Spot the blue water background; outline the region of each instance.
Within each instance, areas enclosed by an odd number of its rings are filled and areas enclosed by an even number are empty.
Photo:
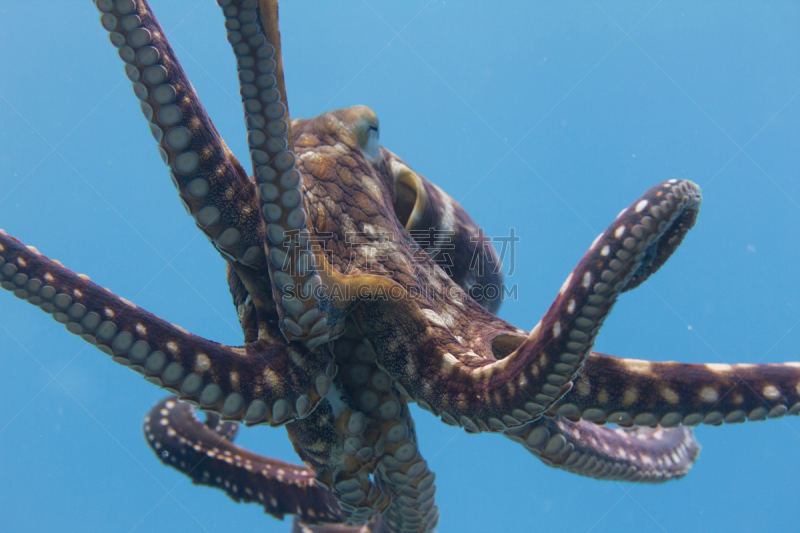
[[[598,233],[653,183],[672,178],[688,178],[703,186],[704,203],[697,225],[675,256],[645,285],[620,298],[595,347],[612,355],[662,361],[729,363],[800,361],[800,32],[800,4],[793,2],[634,2],[287,2],[280,10],[290,111],[298,118],[356,104],[370,105],[381,118],[381,142],[458,200],[490,236],[504,236],[514,227],[519,238],[511,283],[518,287],[519,300],[504,303],[500,316],[527,330],[543,315],[564,280]],[[223,263],[181,207],[118,59],[90,1],[0,2],[0,227],[134,303],[201,336],[234,346],[242,341],[225,280]],[[288,531],[290,526],[264,515],[257,505],[236,505],[219,491],[195,486],[156,459],[140,433],[143,415],[164,393],[67,332],[40,311],[0,293],[0,530],[81,532]],[[687,478],[659,486],[595,481],[547,468],[520,446],[498,435],[468,435],[413,407],[422,452],[436,473],[442,532],[530,531],[569,532],[795,531],[800,517],[800,421],[796,418],[695,430],[704,450]],[[225,39],[221,12],[213,2],[152,1],[154,10],[219,132],[243,163],[247,155],[233,56]],[[283,429],[244,429],[237,442],[260,453],[297,461]]]

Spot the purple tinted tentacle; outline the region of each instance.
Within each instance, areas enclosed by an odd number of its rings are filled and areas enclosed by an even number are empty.
[[[739,423],[800,414],[800,363],[768,364],[691,364],[672,362],[657,362],[613,357],[593,352],[583,366],[572,389],[552,411],[573,420],[584,419],[598,424],[607,422],[627,426],[651,426],[674,427],[680,425],[694,426],[699,424],[714,425]]]
[[[465,348],[466,339],[459,340],[448,329],[452,326],[464,327],[451,316],[449,325],[442,313],[417,307],[407,298],[397,298],[381,305],[363,304],[361,308],[371,340],[378,348],[383,363],[393,376],[420,405],[440,415],[448,423],[460,425],[470,432],[503,431],[539,417],[571,390],[574,380],[588,356],[603,323],[619,296],[635,276],[651,274],[659,254],[671,255],[695,221],[701,200],[699,188],[689,181],[669,180],[653,187],[622,212],[607,230],[596,239],[575,269],[568,277],[548,311],[528,336],[499,331],[492,340],[490,357]],[[401,335],[405,342],[395,342]]]
[[[147,381],[180,395],[182,399],[195,402],[204,409],[219,412],[224,418],[254,424],[280,425],[308,415],[319,403],[325,392],[327,360],[324,356],[309,351],[301,345],[258,341],[242,347],[229,347],[199,337],[148,312],[77,274],[21,243],[0,230],[0,286],[48,313],[71,332],[110,356],[112,360],[144,375]]]
[[[341,522],[342,517],[332,495],[314,482],[314,471],[304,466],[293,464],[262,456],[236,446],[228,436],[213,430],[195,418],[193,407],[170,396],[156,404],[145,418],[143,429],[148,442],[163,463],[179,470],[191,478],[194,483],[222,489],[235,501],[263,505],[265,512],[282,519],[285,514],[293,514],[306,523]]]
[[[544,417],[536,421],[507,431],[503,434],[519,443],[547,465],[581,475],[601,479],[637,482],[659,483],[682,477],[688,472],[698,455],[700,449],[689,428],[639,428],[632,430],[620,428],[601,427],[587,422],[574,423],[561,417],[551,418]]]

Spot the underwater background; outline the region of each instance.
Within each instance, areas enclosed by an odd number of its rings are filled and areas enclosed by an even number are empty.
[[[289,110],[295,119],[354,104],[370,105],[381,119],[381,143],[458,200],[489,236],[518,235],[515,257],[503,256],[507,283],[519,296],[504,303],[499,316],[527,330],[537,322],[596,235],[653,183],[672,178],[692,179],[703,188],[704,202],[697,225],[667,264],[643,286],[621,297],[597,340],[595,350],[621,357],[703,363],[770,363],[800,360],[800,10],[798,2],[285,2],[280,9]],[[0,228],[140,306],[203,337],[233,346],[243,342],[219,257],[183,211],[115,51],[90,1],[0,2]],[[164,393],[74,336],[41,311],[0,293],[0,530],[80,532],[289,532],[291,520],[275,521],[255,505],[236,505],[218,490],[194,486],[181,473],[161,465],[140,433],[143,415]],[[695,429],[703,451],[687,478],[656,486],[593,480],[548,468],[517,444],[499,435],[469,435],[412,406],[422,453],[437,476],[440,532],[531,531],[568,532],[796,531],[800,520],[800,418]],[[212,1],[154,1],[150,3],[219,133],[243,163],[248,157],[235,67],[219,7]],[[262,454],[298,462],[283,429],[243,429],[236,443]]]

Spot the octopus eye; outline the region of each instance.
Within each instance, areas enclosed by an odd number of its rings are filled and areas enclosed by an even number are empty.
[[[341,111],[342,115],[341,119],[343,124],[355,138],[360,149],[369,162],[374,164],[382,160],[381,150],[379,144],[379,121],[375,112],[367,106],[355,106]]]
[[[379,127],[377,122],[377,118],[374,120],[365,120],[360,126],[359,143],[363,152],[367,158],[374,161],[380,159],[379,134]]]

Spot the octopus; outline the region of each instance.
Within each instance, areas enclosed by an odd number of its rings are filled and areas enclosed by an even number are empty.
[[[122,442],[118,426],[128,426],[132,434],[137,416],[159,397],[157,387],[143,387],[127,369],[105,363],[105,357],[145,374],[146,378],[211,412],[205,426],[193,417],[190,405],[167,398],[151,411],[145,424],[145,436],[158,455],[155,457],[183,472],[187,467],[169,458],[201,447],[210,475],[198,468],[194,482],[219,487],[237,500],[254,501],[259,505],[244,506],[255,512],[251,517],[263,528],[265,518],[257,516],[259,506],[273,515],[298,514],[303,523],[349,523],[352,527],[371,521],[388,530],[432,529],[442,507],[441,531],[502,528],[503,520],[509,529],[528,515],[547,516],[547,510],[566,508],[575,498],[601,510],[576,513],[590,527],[621,499],[657,519],[665,494],[676,506],[682,501],[675,494],[698,476],[698,483],[716,481],[731,472],[731,486],[750,462],[754,467],[777,456],[781,466],[759,474],[765,485],[781,483],[793,472],[785,442],[793,442],[792,422],[783,423],[785,415],[797,414],[797,366],[789,362],[776,366],[726,366],[735,363],[776,363],[796,357],[789,350],[795,317],[783,309],[800,294],[793,276],[779,277],[773,270],[781,265],[760,261],[761,277],[756,266],[748,272],[748,280],[732,290],[694,298],[697,283],[717,284],[719,257],[704,255],[703,249],[718,245],[712,228],[703,230],[704,223],[688,239],[658,276],[648,277],[669,256],[692,224],[699,206],[699,189],[663,170],[626,186],[608,187],[613,178],[602,177],[606,185],[581,182],[573,190],[528,161],[533,153],[508,145],[489,128],[478,139],[467,133],[459,142],[441,132],[443,126],[426,127],[425,118],[413,124],[411,153],[402,159],[380,147],[384,168],[393,179],[381,181],[379,171],[372,178],[347,184],[365,202],[383,206],[370,224],[407,238],[384,242],[363,224],[355,229],[365,254],[354,259],[341,253],[315,256],[316,265],[328,260],[333,268],[320,270],[323,275],[369,276],[369,287],[381,286],[384,279],[408,290],[412,285],[466,287],[471,268],[459,274],[436,263],[436,257],[419,233],[412,233],[414,211],[396,200],[416,187],[426,187],[429,203],[449,206],[470,223],[460,227],[479,242],[488,235],[506,236],[513,225],[521,238],[509,273],[510,250],[483,248],[478,257],[493,260],[492,253],[500,252],[506,262],[506,287],[517,287],[517,298],[509,298],[503,309],[517,307],[495,319],[498,301],[433,297],[388,299],[369,293],[359,299],[358,304],[315,302],[317,313],[311,326],[299,332],[287,328],[285,318],[305,316],[310,307],[294,314],[291,299],[259,309],[256,298],[243,287],[267,287],[272,295],[277,294],[276,270],[264,259],[268,276],[244,282],[228,272],[228,285],[223,282],[222,265],[240,263],[252,247],[243,248],[237,253],[221,244],[232,242],[231,236],[204,226],[214,245],[201,240],[195,224],[206,205],[198,205],[195,194],[203,186],[180,176],[175,180],[193,218],[175,209],[172,185],[154,148],[150,130],[142,121],[135,99],[119,85],[131,84],[94,20],[95,33],[70,34],[69,39],[91,39],[92,45],[76,44],[75,50],[107,50],[108,72],[98,58],[80,65],[79,53],[70,59],[82,70],[77,82],[58,80],[66,92],[94,90],[91,76],[106,77],[113,82],[98,88],[98,100],[109,98],[106,118],[90,115],[81,126],[95,132],[88,139],[103,152],[99,160],[82,151],[83,158],[72,159],[68,130],[57,141],[40,142],[39,152],[12,152],[29,164],[4,194],[16,195],[2,204],[3,228],[30,244],[36,244],[47,257],[60,257],[63,267],[3,234],[3,287],[34,303],[67,325],[68,331],[91,337],[87,339],[107,354],[99,354],[78,337],[66,339],[61,330],[50,341],[51,324],[33,307],[16,304],[10,297],[2,312],[3,353],[8,354],[9,370],[15,376],[34,375],[24,392],[6,398],[5,440],[7,455],[19,458],[9,478],[22,488],[29,482],[52,510],[72,502],[87,515],[98,516],[108,492],[102,488],[107,483],[119,483],[120,491],[130,486],[131,480],[144,478],[144,487],[111,495],[120,510],[126,508],[123,526],[118,522],[106,529],[175,529],[156,522],[162,512],[171,514],[164,520],[195,531],[199,525],[207,530],[245,529],[235,524],[240,511],[225,513],[223,520],[214,510],[222,507],[217,492],[195,489],[154,468],[157,461],[128,440]],[[330,203],[337,191],[314,192],[313,184],[325,183],[325,164],[315,157],[325,153],[319,140],[320,127],[364,127],[366,142],[335,144],[340,153],[350,147],[355,169],[364,169],[356,155],[370,162],[374,112],[360,106],[306,121],[291,122],[301,175],[302,205],[313,233],[337,235],[336,225],[317,213],[336,211]],[[192,72],[180,43],[180,25],[206,24],[199,13],[181,22],[186,12],[171,20],[158,15],[192,83],[215,121],[216,129],[232,149],[220,144],[217,150],[248,160],[248,147],[241,139],[241,102],[235,103],[227,95],[237,95],[238,87],[223,91],[220,116],[205,97],[202,68]],[[697,425],[726,425],[779,417],[782,421],[742,428],[738,441],[754,435],[749,447],[732,451],[727,465],[722,464],[704,481],[701,465],[699,471],[680,482],[646,490],[641,482],[664,481],[685,475],[700,450],[689,428]],[[628,359],[590,355],[597,327],[581,327],[583,319],[601,323],[590,303],[576,301],[595,296],[582,289],[594,288],[598,279],[585,279],[613,271],[628,283],[619,288],[620,293],[641,282],[646,282],[635,291],[625,294],[605,325],[597,347]],[[666,189],[677,204],[685,204],[663,219],[670,222],[645,238],[649,243],[637,269],[621,260],[622,268],[614,271],[613,256],[624,248]],[[467,383],[484,392],[482,382],[491,383],[491,373],[481,370],[489,360],[497,369],[549,334],[549,339],[522,382],[519,378],[506,382],[498,393],[458,397]],[[69,419],[51,433],[53,458],[30,456],[25,444],[12,437],[29,418],[32,426],[54,419],[52,411],[67,408]],[[316,64],[296,63],[284,54],[289,90],[282,93],[291,109],[309,109],[308,116],[329,107],[328,100],[336,94],[325,94],[325,101],[310,101],[295,108],[294,70],[309,68],[319,76],[333,71],[318,58]],[[237,429],[233,421],[285,427],[305,467],[295,464],[285,440],[276,436],[282,429],[242,431],[235,442],[271,455],[277,450],[283,461],[268,460],[232,446]],[[63,214],[53,218],[62,222],[43,229],[18,214],[16,188],[36,187],[36,198],[23,203],[31,221],[51,194],[57,199],[47,208]],[[244,484],[234,492],[230,479],[241,479],[248,466],[257,468],[268,464],[271,476],[264,476],[278,488],[261,499],[256,491],[248,495]],[[466,167],[420,167],[412,155],[424,132],[438,131],[438,138],[427,138],[423,141],[437,144],[437,158]],[[160,146],[173,170],[178,163],[167,133],[183,126],[193,136],[195,133],[215,134],[208,124],[194,129],[192,119],[167,125]],[[262,394],[268,385],[288,381],[307,392],[284,402],[287,396],[275,396],[268,404],[265,396],[244,398],[259,384]],[[585,347],[580,361],[556,360],[546,347],[559,338]],[[693,178],[704,186],[710,181],[704,212],[713,204],[713,192],[726,179],[734,178],[714,174],[730,156],[713,169],[694,169],[701,176]],[[745,149],[756,165],[765,165],[763,180],[778,179],[770,190],[776,203],[789,203],[781,191],[780,176],[757,157],[757,142]],[[71,471],[79,484],[75,494],[49,493],[44,475],[68,476]],[[733,434],[736,428],[700,429],[707,447],[700,465],[737,447],[733,442],[711,452],[708,444],[719,433]],[[756,286],[769,295],[762,309],[743,309],[723,298],[744,299],[741,295]],[[248,370],[215,366],[222,362],[255,354],[264,359],[258,376],[248,374]],[[557,99],[538,113],[530,107],[525,111],[535,118],[525,123],[518,137],[524,135],[542,115],[552,115],[555,132],[570,120],[551,110]],[[148,92],[143,100],[157,107],[150,123],[160,127],[158,112],[186,94],[177,90],[175,100],[158,104],[159,92],[151,92],[164,84],[142,85]],[[778,206],[764,233],[797,227],[796,212],[785,216]],[[502,149],[491,158],[491,164],[478,173],[470,166],[477,153],[496,143]],[[493,228],[480,230],[445,191],[467,208],[476,221],[496,217],[498,204],[510,218],[496,220]],[[598,482],[560,474],[556,468],[588,476],[615,480],[608,495],[598,494]],[[716,337],[717,325],[701,327],[705,321],[725,320],[723,330],[745,332],[733,344]],[[402,499],[397,492],[417,490],[417,497],[437,485],[435,497],[424,499],[422,513],[419,506]],[[473,128],[491,109],[474,103],[461,118]],[[9,112],[33,131],[40,131],[28,112],[17,110],[7,101]],[[370,103],[381,115],[380,144],[395,147],[380,106]],[[743,253],[756,254],[760,251],[758,234],[742,242]],[[499,472],[509,485],[487,485],[481,472]],[[492,412],[491,406],[503,406],[520,391],[525,400],[505,411]],[[69,453],[69,445],[90,456],[95,466],[86,466]],[[92,279],[114,289],[112,294],[65,269],[90,273]],[[313,20],[316,16],[327,24],[326,13],[296,12],[295,17]],[[285,39],[293,24],[290,5],[284,6]],[[743,145],[786,101],[781,101],[748,135]],[[396,522],[413,507],[417,517],[404,527]],[[199,42],[199,46],[226,46],[228,67],[232,63],[231,44]],[[144,4],[136,3],[137,14],[147,26],[155,19],[142,11]],[[531,468],[531,454],[556,469]],[[124,16],[113,3],[105,12],[121,23]],[[408,265],[421,262],[431,267],[408,276]],[[138,41],[132,25],[125,32],[127,38],[142,43],[135,52],[153,43]],[[460,95],[458,86],[443,85],[450,101]],[[514,172],[540,185],[525,184],[510,195],[521,179],[512,177]],[[565,257],[555,257],[551,250],[570,241]],[[375,254],[393,243],[393,261]],[[414,41],[403,33],[396,37],[395,45],[408,40],[407,46],[414,51]],[[511,492],[526,493],[528,502],[522,509]],[[242,345],[242,332],[248,349],[223,353],[224,347]],[[700,361],[694,366],[656,361],[670,359]],[[15,325],[39,324],[33,333],[22,333]],[[104,210],[106,216],[88,223],[82,217]],[[92,328],[86,317],[93,312],[104,319]],[[530,209],[532,198],[547,193],[549,199]],[[513,147],[515,160],[494,166]],[[84,428],[88,432],[70,440],[62,434]],[[202,448],[201,439],[213,438],[216,451]],[[531,141],[552,142],[534,128]],[[422,19],[439,6],[418,6]],[[435,76],[446,64],[431,64],[428,74]],[[407,90],[398,79],[394,85],[384,80],[392,91]],[[230,286],[238,316],[229,313],[231,295],[226,290]],[[148,139],[148,147],[132,149],[128,144]],[[530,302],[553,302],[552,307],[530,308]],[[313,325],[327,319],[319,335],[312,335]],[[560,384],[565,364],[576,369]],[[31,440],[44,438],[41,429],[31,429]],[[551,223],[557,213],[572,226]],[[180,356],[191,346],[191,366]],[[388,355],[400,350],[406,355],[391,362]],[[407,114],[397,114],[397,124],[409,123]],[[324,429],[325,436],[308,429],[314,423]],[[285,498],[301,504],[301,508],[285,507]],[[447,351],[430,352],[428,345],[447,347]],[[189,332],[224,344],[218,345],[200,340]],[[389,442],[394,430],[407,438]],[[162,331],[173,336],[156,346]],[[111,125],[113,133],[98,135],[99,129]],[[746,461],[747,453],[758,453],[759,461]],[[717,518],[722,503],[715,501],[712,513]],[[402,412],[393,417],[382,416],[393,413],[395,401]],[[181,114],[202,108],[179,106]],[[461,247],[451,249],[457,259],[465,252]],[[427,175],[443,189],[436,188],[421,177]],[[325,35],[304,29],[324,43]],[[747,490],[750,505],[758,490]],[[189,91],[188,81],[172,85]],[[274,54],[293,49],[276,45]],[[207,292],[206,284],[217,284],[216,292]],[[370,369],[367,381],[362,383],[363,368]],[[219,23],[219,6],[210,6]],[[522,284],[527,271],[538,273]],[[47,283],[57,290],[48,299]],[[200,40],[210,39],[212,24]],[[155,39],[160,54],[165,40]],[[128,121],[137,128],[119,130]],[[742,200],[728,201],[744,210]],[[100,208],[87,204],[89,194]],[[127,198],[140,192],[141,202]],[[576,83],[594,63],[581,70]],[[589,332],[591,339],[572,339]],[[465,255],[472,259],[477,253],[473,248]],[[276,356],[269,346],[282,346]],[[403,305],[401,314],[389,305]],[[431,377],[424,366],[435,366]],[[764,213],[755,213],[748,220],[755,220]],[[327,237],[326,251],[335,237]],[[272,183],[270,180],[255,181],[260,185]],[[591,246],[598,232],[604,235]],[[784,288],[776,297],[775,285]],[[396,315],[414,319],[397,321]],[[505,19],[510,26],[521,21]],[[791,271],[790,260],[782,270]],[[627,202],[631,206],[617,216]],[[81,317],[70,315],[85,309]],[[423,347],[418,339],[430,339]],[[358,59],[365,64],[372,56]],[[330,392],[339,391],[339,401]],[[102,159],[114,158],[107,166]],[[306,491],[301,499],[295,491]],[[466,436],[465,433],[481,433],[479,436]]]

